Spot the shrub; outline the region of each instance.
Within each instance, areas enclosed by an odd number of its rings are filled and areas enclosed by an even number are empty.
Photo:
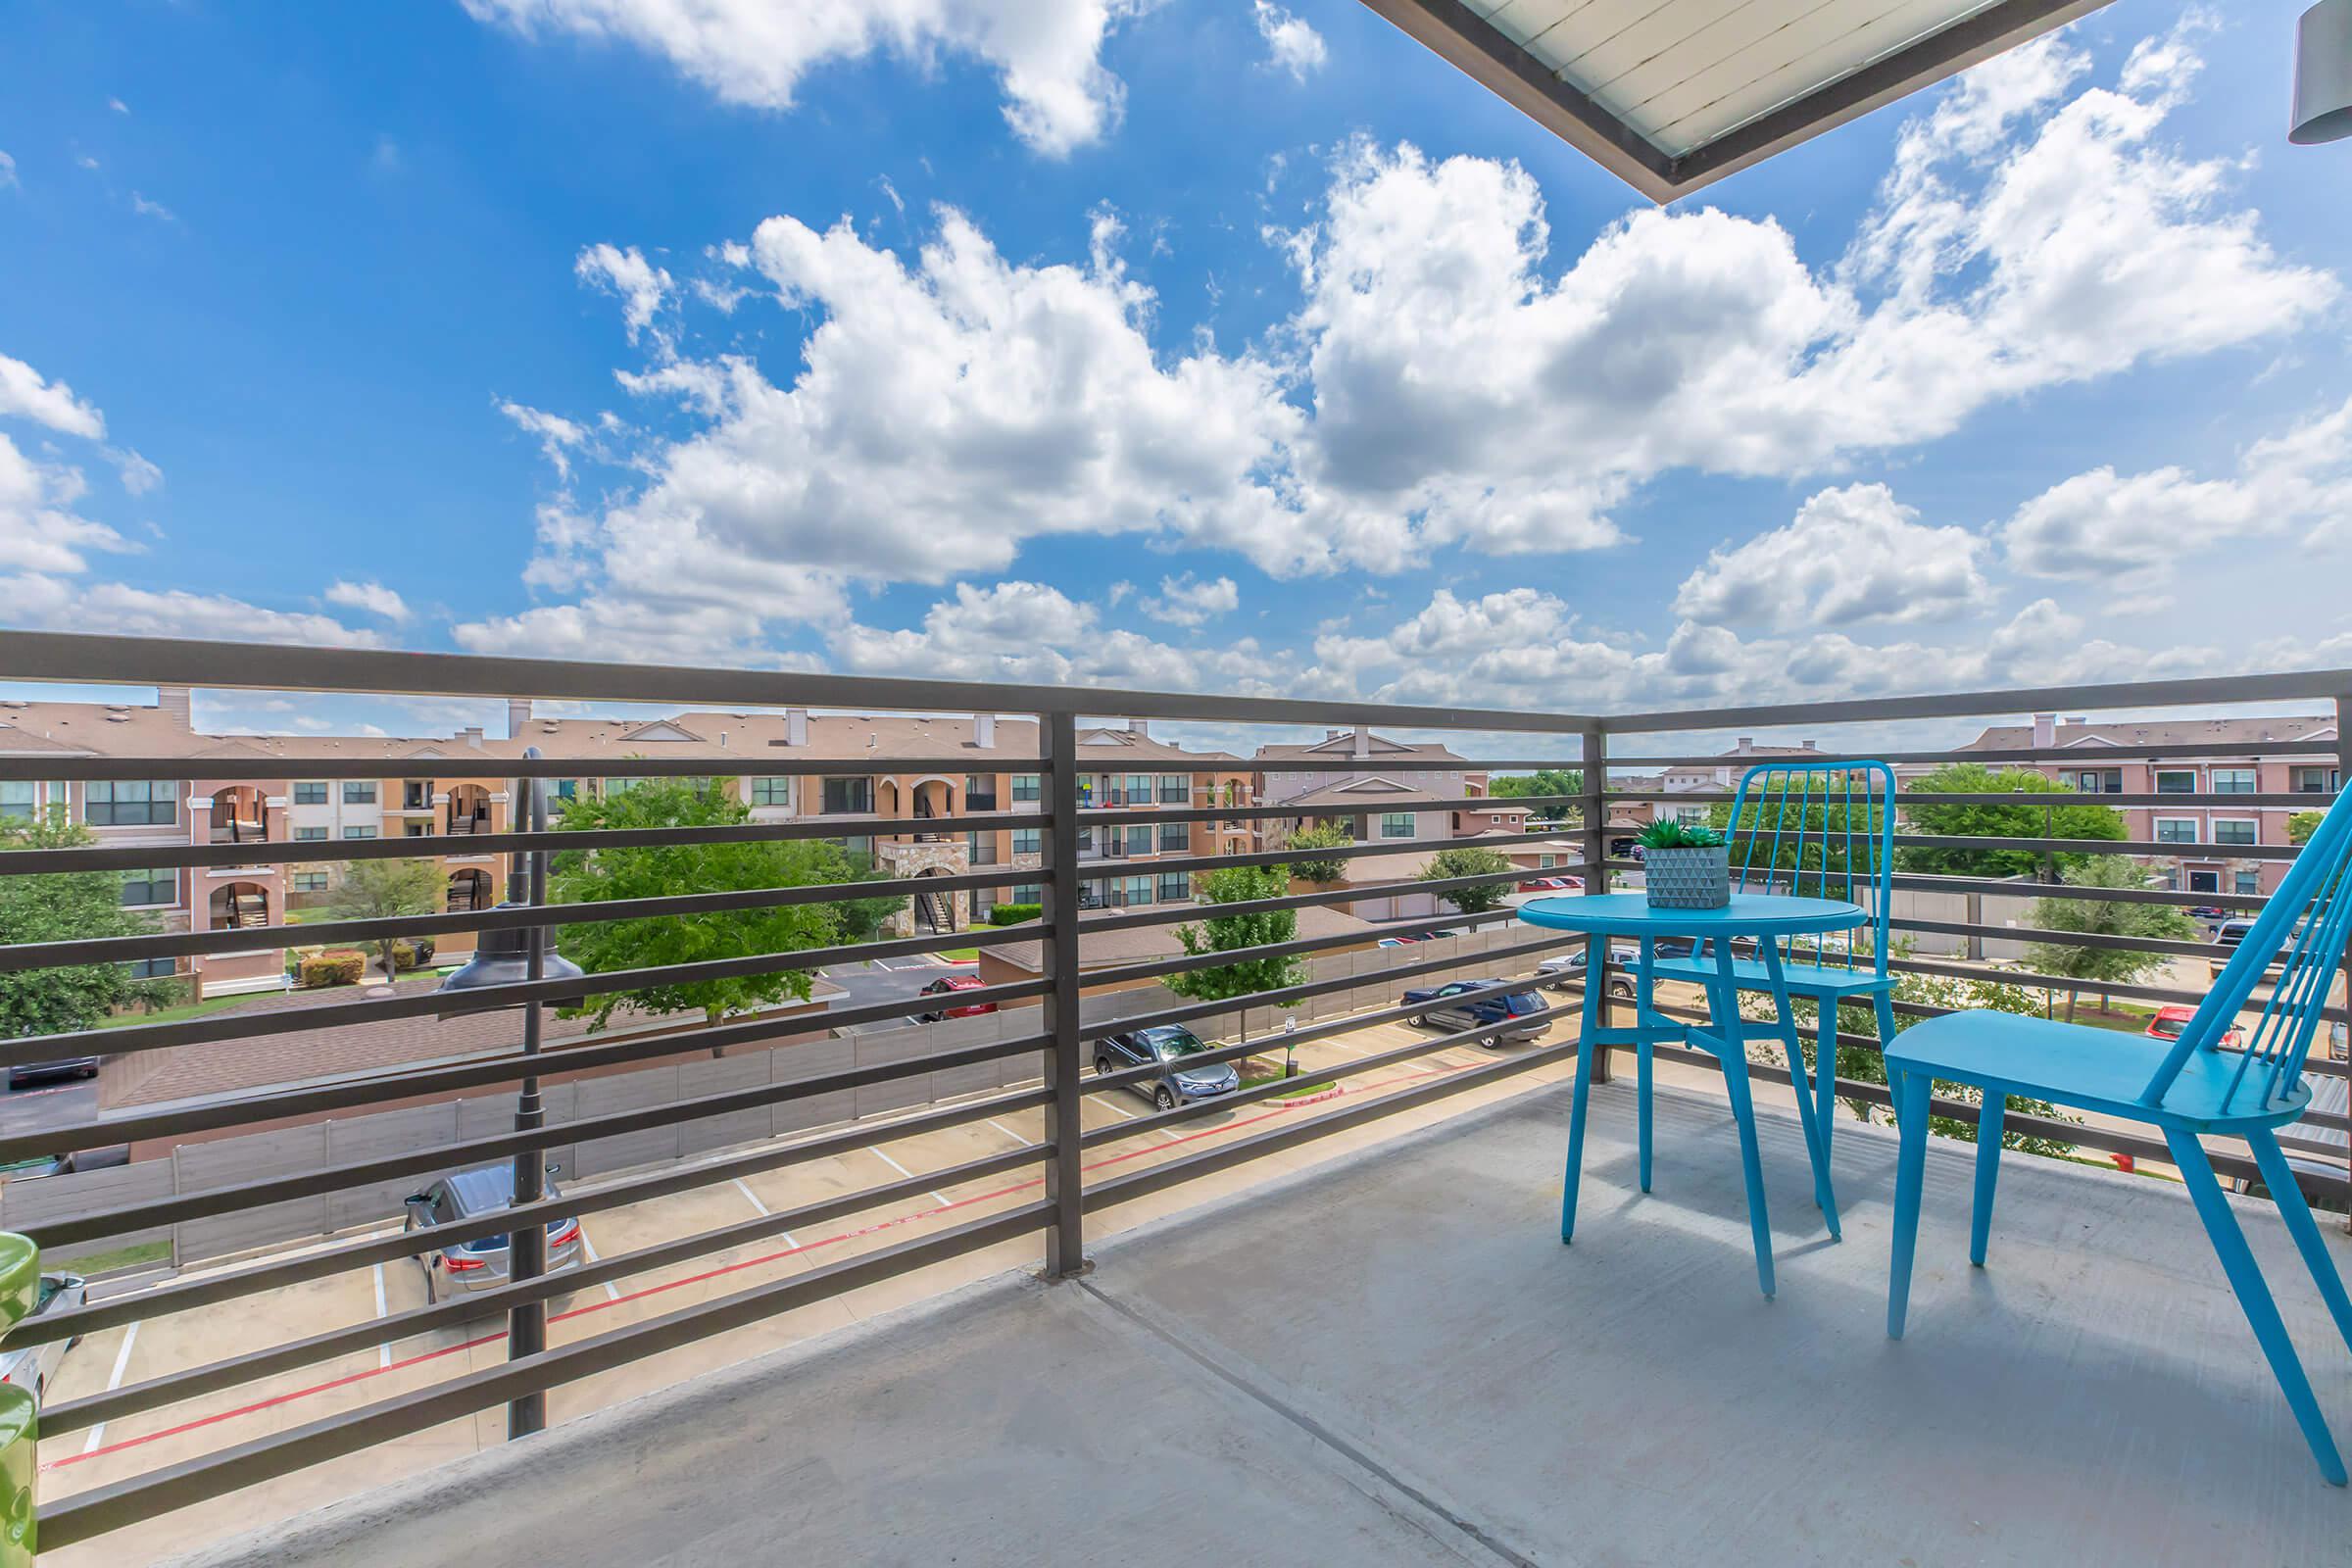
[[[360,952],[348,950],[334,950],[320,953],[305,957],[300,965],[300,984],[306,989],[358,983],[365,972],[366,958]]]
[[[994,906],[989,912],[989,924],[996,926],[1008,926],[1042,918],[1042,904],[1006,903]]]

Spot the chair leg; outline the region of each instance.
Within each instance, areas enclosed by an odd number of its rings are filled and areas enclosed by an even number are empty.
[[[2179,1167],[2226,1273],[2325,1478],[2338,1487],[2347,1485],[2347,1473],[2278,1309],[2199,1141],[2193,1133],[2168,1128],[2166,1134],[2175,1164]]]
[[[1999,1161],[2003,1146],[2003,1129],[2006,1096],[1986,1090],[1979,1123],[1970,1252],[1971,1265],[1982,1267],[1985,1258]]]
[[[1831,1168],[1832,1139],[1836,1103],[1838,1007],[1835,998],[1822,998],[1817,1001],[1817,1020],[1815,1038],[1814,1092],[1825,1172]]]
[[[1651,1191],[1652,1161],[1652,1046],[1645,1026],[1637,1046],[1639,1176],[1640,1190],[1645,1194]]]
[[[1889,1074],[1896,1080],[1895,1106],[1900,1130],[1887,1309],[1888,1338],[1900,1340],[1904,1332],[1921,1202],[1929,1117],[1928,1102],[1931,1080],[1928,1073],[1921,1071]]]
[[[1594,1060],[1601,1048],[1597,1039],[1601,1024],[1602,986],[1594,982],[1587,986],[1583,1001],[1582,1027],[1572,1100],[1570,1132],[1565,1166],[1561,1231],[1562,1245],[1571,1244],[1581,1172],[1587,1107]]]
[[[1879,1044],[1883,1054],[1895,1038],[1894,1014],[1892,1010],[1890,993],[1882,991],[1873,995]],[[1899,1119],[1898,1074],[1889,1067],[1886,1074],[1894,1108]]]
[[[1760,1289],[1769,1300],[1776,1293],[1769,1223],[1744,1047],[1740,1040],[1737,1007],[1737,989],[1730,975],[1728,951],[1720,960],[1721,975],[1710,991],[1710,1010],[1724,1032],[1721,1060],[1727,1094],[1740,1136],[1745,1190]]]
[[[2288,1161],[2271,1129],[2256,1127],[2246,1133],[2264,1179],[2348,1348],[2352,1348],[2352,1301]]]

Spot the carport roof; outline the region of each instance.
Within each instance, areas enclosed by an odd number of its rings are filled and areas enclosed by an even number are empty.
[[[1365,4],[1650,198],[1665,203],[2104,6],[2108,0],[1364,0]]]

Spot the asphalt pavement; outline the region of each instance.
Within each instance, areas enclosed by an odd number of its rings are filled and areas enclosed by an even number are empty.
[[[834,1001],[833,1009],[870,1004],[915,995],[929,982],[949,974],[974,972],[971,964],[943,965],[916,956],[832,966],[822,971],[827,980],[841,987],[844,994]],[[873,1027],[910,1026],[912,1019],[910,1015],[892,1022],[879,1023]]]

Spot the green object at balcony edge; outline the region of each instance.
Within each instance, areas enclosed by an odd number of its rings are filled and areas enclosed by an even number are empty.
[[[22,1568],[32,1563],[35,1555],[35,1494],[37,1428],[37,1402],[31,1391],[10,1384],[0,1384],[0,1568]],[[22,1235],[0,1232],[0,1336],[32,1311],[38,1298],[40,1262],[37,1246]]]

